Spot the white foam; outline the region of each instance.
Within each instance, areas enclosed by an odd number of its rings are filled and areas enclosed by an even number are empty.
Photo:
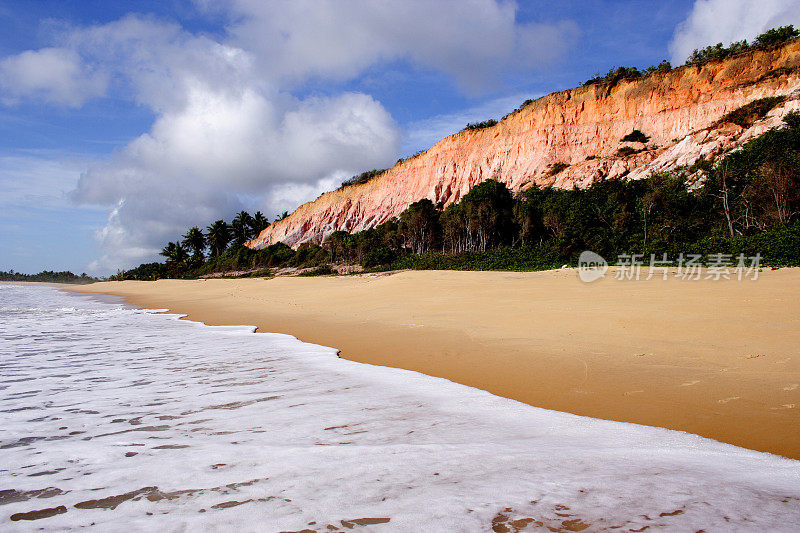
[[[513,530],[510,521],[529,518],[528,529],[542,525],[562,529],[590,524],[590,531],[636,529],[793,531],[800,522],[800,463],[669,430],[592,419],[535,408],[437,378],[406,371],[358,364],[337,358],[335,349],[308,344],[283,334],[254,333],[251,326],[211,327],[165,315],[81,298],[46,287],[0,286],[0,491],[0,503],[29,496],[0,506],[0,529],[7,531],[36,529],[59,530],[94,524],[100,531],[162,530],[276,531],[354,527],[366,531],[460,531]],[[68,512],[30,522],[8,520],[11,515],[64,505]],[[388,522],[360,525],[348,519],[389,518]],[[138,490],[130,499],[103,500]],[[52,486],[61,492],[32,493]]]

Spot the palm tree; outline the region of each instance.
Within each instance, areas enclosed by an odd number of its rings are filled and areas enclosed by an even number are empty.
[[[236,215],[231,224],[231,228],[235,242],[239,245],[243,245],[246,241],[250,240],[252,233],[252,222],[253,218],[245,211],[241,211]]]
[[[267,228],[270,224],[268,220],[261,211],[257,211],[252,217],[251,226],[254,236],[258,236],[263,230]]]
[[[167,258],[167,262],[171,262],[175,264],[180,265],[184,263],[188,257],[186,250],[181,243],[169,242],[162,250],[159,254]]]
[[[189,229],[185,235],[184,233],[182,243],[185,248],[191,251],[194,259],[203,259],[206,246],[206,241],[204,233],[196,226]]]
[[[222,220],[218,220],[207,227],[206,241],[210,249],[210,253],[211,257],[215,257],[223,253],[226,249],[231,239],[230,230],[227,224]]]

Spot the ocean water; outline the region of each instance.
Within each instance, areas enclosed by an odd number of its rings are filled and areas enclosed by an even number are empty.
[[[557,531],[650,530],[695,531],[797,531],[800,520],[800,462],[756,452],[675,431],[592,419],[535,408],[450,382],[407,371],[369,366],[338,359],[335,349],[303,343],[288,335],[253,332],[253,327],[213,327],[45,287],[0,285],[0,531],[61,530],[84,527],[101,531],[520,531],[547,528]]]

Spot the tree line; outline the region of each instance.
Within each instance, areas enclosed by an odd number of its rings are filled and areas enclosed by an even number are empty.
[[[755,50],[763,50],[784,44],[800,36],[800,32],[792,24],[771,29],[757,36],[751,44],[746,40],[733,42],[726,46],[722,42],[703,48],[694,50],[686,60],[685,65],[702,65],[712,61],[719,60]],[[608,84],[613,86],[620,81],[638,79],[657,72],[670,72],[673,67],[668,61],[664,60],[660,63],[641,70],[636,67],[613,67],[604,75],[597,74],[582,84],[586,86],[596,84]]]
[[[722,42],[700,49],[695,49],[686,61],[686,65],[704,64],[710,61],[718,60],[754,50],[762,50],[781,45],[800,36],[800,32],[792,25],[788,25],[770,29],[756,37],[754,41],[750,43],[746,40],[738,41],[730,43],[726,48]]]
[[[98,281],[96,278],[89,276],[85,273],[78,275],[70,271],[56,271],[48,270],[42,271],[36,274],[26,274],[15,271],[12,269],[8,271],[0,271],[0,281],[27,282],[71,283],[82,284]]]
[[[257,236],[270,225],[266,217],[259,211],[252,215],[245,211],[240,211],[229,224],[220,219],[210,224],[204,232],[197,226],[191,228],[182,236],[182,240],[168,243],[162,250],[160,254],[176,265],[184,265],[189,263],[202,264],[206,259],[206,250],[210,258],[214,258],[223,254],[231,245],[240,246]],[[283,218],[289,214],[284,213]]]

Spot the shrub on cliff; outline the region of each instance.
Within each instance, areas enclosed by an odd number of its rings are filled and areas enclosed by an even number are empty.
[[[373,169],[352,177],[346,180],[340,185],[340,189],[350,186],[359,184],[363,184],[384,173],[388,169]]]
[[[775,96],[773,97],[767,97],[755,100],[726,114],[717,121],[717,125],[727,123],[734,123],[745,129],[750,127],[757,121],[763,118],[774,108],[786,100],[786,96]]]
[[[492,127],[498,123],[495,119],[490,119],[482,122],[468,123],[462,131],[473,130],[477,130]]]
[[[635,154],[640,152],[642,150],[639,150],[630,146],[622,146],[617,150],[616,155],[619,157],[628,157]]]
[[[548,177],[552,177],[560,173],[569,167],[569,165],[560,161],[553,164],[547,174]]]
[[[605,76],[596,76],[583,83],[584,86],[603,83],[605,84],[614,85],[620,81],[624,80],[628,80],[641,78],[644,74],[637,67],[617,67],[609,70]]]
[[[587,86],[595,84],[608,84],[612,86],[623,80],[632,80],[641,78],[657,72],[662,73],[668,72],[672,70],[671,64],[667,60],[663,60],[657,65],[653,65],[641,71],[636,67],[618,67],[610,69],[606,75],[602,76],[598,74],[594,77],[584,82],[582,85]]]
[[[701,65],[708,62],[722,59],[753,50],[764,49],[780,45],[792,40],[800,36],[800,32],[791,25],[771,29],[757,36],[754,42],[750,44],[745,40],[730,43],[726,48],[722,42],[700,49],[695,49],[686,61],[686,65]]]
[[[624,136],[621,140],[621,142],[637,142],[645,144],[649,141],[649,137],[639,130],[635,128],[632,132]]]

